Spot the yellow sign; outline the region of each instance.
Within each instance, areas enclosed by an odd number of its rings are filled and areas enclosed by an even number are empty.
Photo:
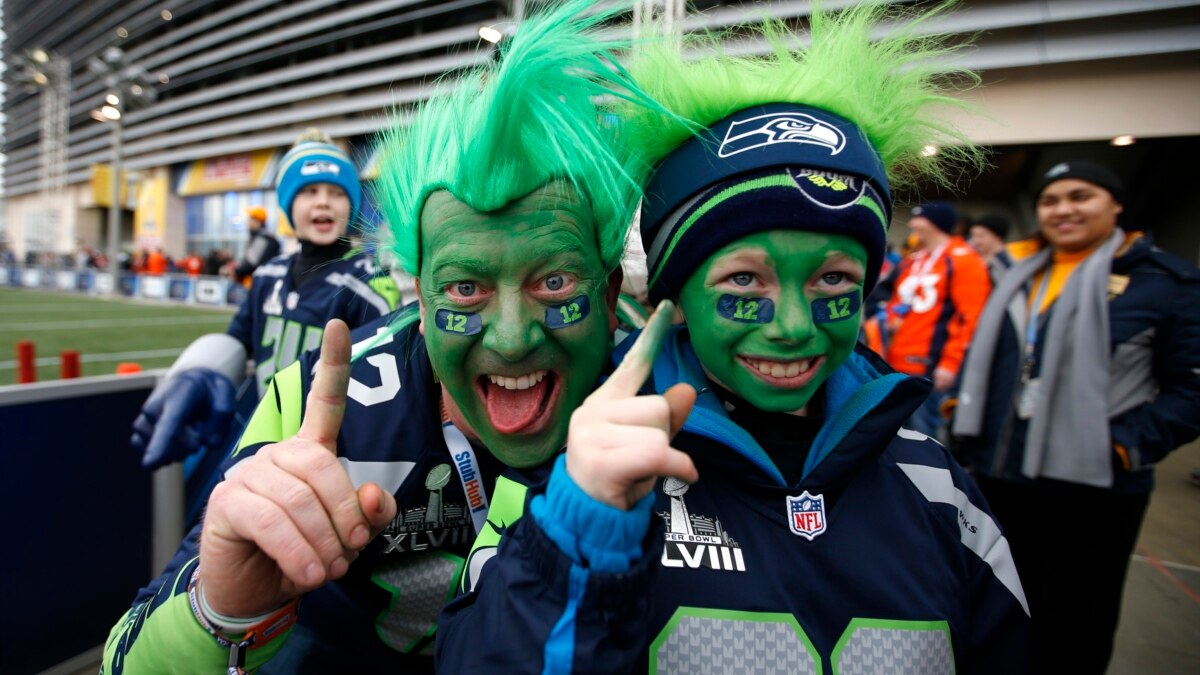
[[[167,202],[169,195],[169,179],[166,167],[152,170],[143,174],[136,191],[136,204],[134,216],[134,237],[140,247],[153,248],[161,246],[165,232],[165,226],[167,215]]]
[[[248,152],[197,160],[188,165],[180,179],[178,192],[180,196],[185,196],[257,189],[269,187],[278,158],[278,152],[274,149],[264,149]]]
[[[94,206],[107,208],[111,203],[111,165],[100,163],[92,165],[92,172],[91,181]],[[122,170],[120,190],[120,204],[128,205],[128,175]]]

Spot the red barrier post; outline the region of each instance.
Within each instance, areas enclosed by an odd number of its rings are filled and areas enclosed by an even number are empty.
[[[28,340],[21,340],[16,343],[17,361],[17,384],[36,382],[35,353],[34,343]]]
[[[71,379],[80,377],[80,355],[78,351],[74,350],[64,350],[60,352],[60,379]]]

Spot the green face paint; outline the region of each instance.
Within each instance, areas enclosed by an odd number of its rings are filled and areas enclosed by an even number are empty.
[[[468,424],[498,459],[514,467],[538,465],[559,450],[564,443],[570,414],[593,389],[608,353],[610,336],[605,312],[572,312],[570,306],[582,297],[590,307],[604,307],[607,278],[599,253],[594,223],[572,190],[552,183],[493,212],[479,213],[444,190],[430,194],[421,216],[421,292],[423,331],[434,370]],[[545,320],[551,310],[561,319],[560,307],[566,305],[571,321],[552,328]],[[442,326],[446,317],[462,317],[462,332]],[[428,330],[430,321],[437,321],[437,330]]]
[[[861,320],[860,301],[841,303],[841,298],[860,298],[867,256],[862,244],[848,237],[787,230],[776,230],[749,235],[718,250],[687,280],[678,299],[690,333],[692,346],[709,378],[762,410],[774,412],[800,411],[828,376],[848,358],[856,341]],[[774,309],[770,321],[731,320],[722,308],[726,296],[742,299],[743,316],[750,305],[745,300],[770,300]],[[829,320],[830,312],[814,315],[814,308],[833,299],[837,320]]]

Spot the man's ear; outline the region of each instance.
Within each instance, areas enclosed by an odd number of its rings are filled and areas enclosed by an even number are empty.
[[[610,274],[608,278],[608,285],[605,298],[609,321],[609,332],[614,333],[620,325],[616,314],[616,309],[624,277],[622,268],[619,264]]]
[[[424,336],[425,332],[424,328],[425,322],[425,310],[420,287],[420,281],[414,276],[414,284],[417,295],[419,311],[419,321],[418,328],[420,335]]]

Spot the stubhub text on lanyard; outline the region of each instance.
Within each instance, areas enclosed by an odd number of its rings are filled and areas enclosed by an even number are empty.
[[[487,517],[488,507],[488,498],[485,490],[474,449],[461,431],[450,422],[444,422],[443,427],[443,436],[457,474],[461,482],[476,534],[481,533]]]

